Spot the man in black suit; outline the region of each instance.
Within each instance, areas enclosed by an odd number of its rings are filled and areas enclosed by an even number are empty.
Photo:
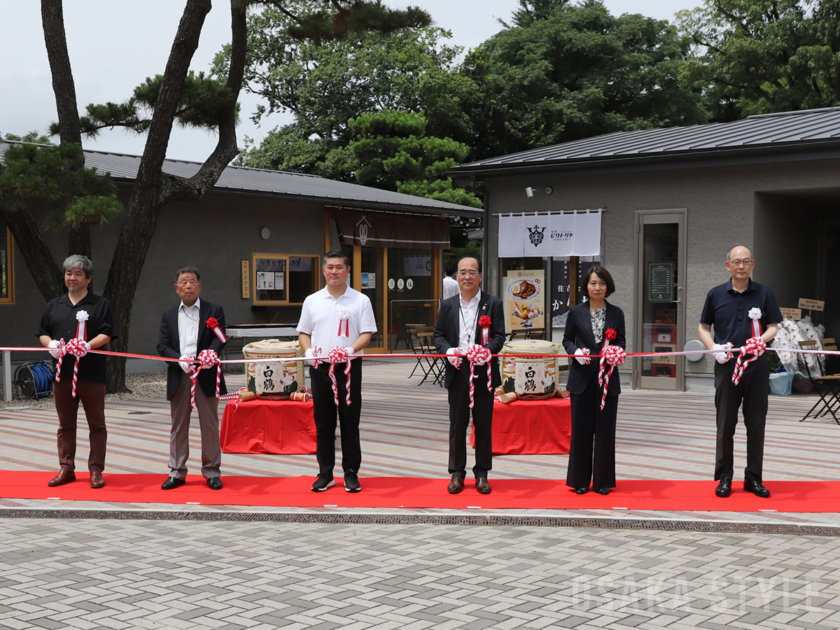
[[[212,351],[217,358],[225,344],[225,318],[222,306],[198,299],[202,286],[198,270],[194,267],[185,267],[177,271],[175,289],[181,300],[180,304],[164,311],[161,321],[158,350],[162,356],[181,360],[168,363],[167,384],[167,398],[170,402],[172,421],[170,440],[170,476],[161,486],[166,491],[184,485],[187,472],[186,464],[189,452],[189,427],[191,412],[191,374],[200,366],[193,360],[204,350]],[[199,370],[195,398],[201,431],[202,453],[202,473],[211,489],[220,490],[223,486],[220,476],[221,452],[216,382],[218,366]],[[226,394],[224,377],[220,375],[220,395]]]
[[[447,491],[453,495],[463,490],[467,464],[466,433],[470,418],[470,364],[463,358],[469,347],[475,344],[488,348],[492,354],[499,354],[505,340],[503,306],[500,299],[480,291],[481,265],[477,258],[465,257],[458,262],[457,278],[461,293],[442,302],[433,337],[438,353],[450,355],[446,367],[445,386],[448,390],[450,409],[449,473],[453,475]],[[475,366],[475,373],[473,418],[475,426],[475,439],[476,463],[473,469],[477,491],[488,495],[491,491],[487,476],[492,467],[492,422],[495,388],[501,384],[498,357],[491,360],[492,390],[488,391],[486,366]],[[483,316],[491,319],[485,336],[480,323]]]

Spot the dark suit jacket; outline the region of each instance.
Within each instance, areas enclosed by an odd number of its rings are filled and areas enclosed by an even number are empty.
[[[220,355],[224,346],[214,332],[205,325],[209,317],[214,317],[218,320],[220,328],[224,333],[226,327],[224,312],[221,306],[202,299],[200,304],[199,327],[197,343],[197,354],[206,349],[211,349]],[[158,351],[160,355],[169,358],[180,358],[180,340],[178,324],[178,313],[180,304],[163,311],[159,336]],[[184,372],[177,363],[169,361],[167,375],[167,400],[171,400],[176,392]],[[202,369],[198,376],[198,383],[206,396],[215,396],[216,367],[211,370]],[[220,395],[227,393],[223,374],[220,383]]]
[[[586,302],[571,308],[568,314],[563,342],[564,348],[568,354],[574,354],[578,348],[588,348],[593,355],[599,354],[602,345],[595,342],[592,326],[589,303]],[[592,359],[589,365],[582,365],[572,358],[567,388],[572,393],[581,394],[593,379],[597,381],[600,359]],[[626,349],[625,324],[624,313],[620,308],[607,302],[606,311],[605,331],[610,328],[616,330],[617,338],[609,343]],[[615,369],[609,381],[608,395],[613,396],[621,393],[620,380]]]
[[[442,301],[435,329],[433,335],[433,340],[439,354],[444,354],[450,348],[459,346],[460,322],[460,294]],[[487,293],[482,290],[476,321],[475,341],[480,345],[482,337],[478,319],[485,315],[491,317],[490,336],[490,342],[487,346],[493,354],[499,354],[505,342],[505,330],[503,306],[501,300]],[[491,361],[492,379],[492,387],[498,387],[501,383],[498,358],[494,357]],[[445,359],[446,374],[445,379],[445,388],[450,388],[457,370]],[[468,363],[462,362],[461,370]]]

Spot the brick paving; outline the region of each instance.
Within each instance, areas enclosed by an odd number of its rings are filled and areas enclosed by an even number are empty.
[[[517,510],[460,513],[450,510],[328,510],[0,500],[0,628],[681,628],[840,628],[840,518],[834,514],[812,514]],[[442,389],[407,380],[408,364],[380,363],[366,366],[362,436],[365,458],[362,475],[446,477],[446,401]],[[619,406],[617,453],[619,479],[702,479],[711,477],[714,453],[713,400],[698,394],[626,392]],[[769,487],[774,479],[840,480],[840,428],[830,420],[797,422],[814,401],[809,397],[771,398],[764,472]],[[167,472],[168,408],[163,400],[113,402],[108,408],[109,444],[107,472]],[[55,470],[53,410],[0,411],[1,469]],[[222,475],[311,475],[315,468],[314,456],[223,455]],[[562,478],[567,456],[496,457],[492,478]],[[744,466],[743,428],[739,427],[735,467]],[[192,436],[192,453],[200,452],[197,427]],[[406,524],[387,524],[388,518],[404,520]]]

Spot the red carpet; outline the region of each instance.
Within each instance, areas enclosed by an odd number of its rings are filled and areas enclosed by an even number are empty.
[[[774,495],[769,499],[761,499],[743,491],[741,484],[736,482],[732,496],[724,500],[714,496],[715,481],[619,480],[617,488],[607,497],[591,492],[581,496],[576,495],[559,480],[490,480],[494,491],[489,495],[479,495],[474,488],[474,481],[468,478],[466,489],[459,496],[446,493],[448,479],[398,478],[361,478],[362,492],[357,494],[345,493],[340,477],[336,479],[336,486],[323,493],[310,492],[312,477],[280,478],[223,476],[225,487],[220,491],[210,490],[200,476],[189,476],[186,486],[164,492],[159,486],[167,477],[160,474],[105,474],[106,487],[98,490],[89,488],[87,473],[79,473],[77,482],[53,489],[45,485],[55,472],[0,471],[0,497],[6,498],[147,503],[303,507],[403,508],[490,509],[618,509],[663,511],[804,512],[840,512],[840,481],[812,482],[768,481],[767,486]]]

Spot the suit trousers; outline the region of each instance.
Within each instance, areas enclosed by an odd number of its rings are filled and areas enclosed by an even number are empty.
[[[723,365],[715,363],[715,397],[717,430],[715,480],[725,477],[733,478],[734,472],[734,435],[738,419],[738,410],[743,402],[743,414],[747,437],[747,465],[745,471],[745,480],[754,480],[762,481],[763,457],[766,418],[768,406],[770,368],[766,357],[762,356],[748,365],[737,386],[732,383],[732,376],[736,361],[732,359]]]
[[[470,422],[469,393],[470,370],[468,362],[464,360],[461,365],[461,369],[457,371],[448,391],[450,410],[449,453],[449,475],[459,474],[462,479],[466,476],[467,453],[466,434]],[[476,366],[474,405],[472,412],[475,435],[475,464],[473,471],[476,478],[485,477],[492,468],[492,422],[494,402],[494,393],[487,390],[487,366]]]
[[[331,477],[335,466],[335,446],[336,414],[340,425],[342,464],[342,471],[358,473],[362,459],[359,430],[362,401],[361,391],[362,375],[362,359],[354,359],[352,363],[350,378],[351,405],[346,404],[347,378],[344,371],[345,363],[336,364],[335,373],[338,389],[339,404],[336,408],[329,371],[329,364],[322,363],[316,368],[310,367],[310,374],[317,439],[317,459],[319,466],[319,475]]]
[[[618,396],[607,396],[604,410],[600,409],[603,392],[595,376],[581,394],[571,394],[572,430],[571,443],[567,474],[566,485],[575,488],[589,487],[591,479],[593,489],[616,487],[615,462],[615,439]],[[594,443],[594,463],[593,460],[593,441]]]
[[[170,475],[184,480],[187,475],[187,462],[189,454],[189,428],[192,409],[190,402],[191,378],[184,372],[174,396],[170,401],[172,424],[170,436],[170,455],[169,459]],[[218,413],[218,399],[213,396],[206,396],[197,383],[195,395],[196,409],[198,413],[202,450],[202,475],[207,479],[220,476],[221,453],[220,438],[220,423]]]
[[[106,384],[80,378],[77,382],[77,398],[72,398],[72,377],[66,377],[57,383],[53,383],[53,391],[56,409],[59,421],[59,428],[57,434],[58,452],[61,469],[73,472],[75,468],[77,421],[79,402],[83,405],[89,429],[90,448],[88,466],[91,472],[103,472],[105,463],[107,436],[104,407]]]

